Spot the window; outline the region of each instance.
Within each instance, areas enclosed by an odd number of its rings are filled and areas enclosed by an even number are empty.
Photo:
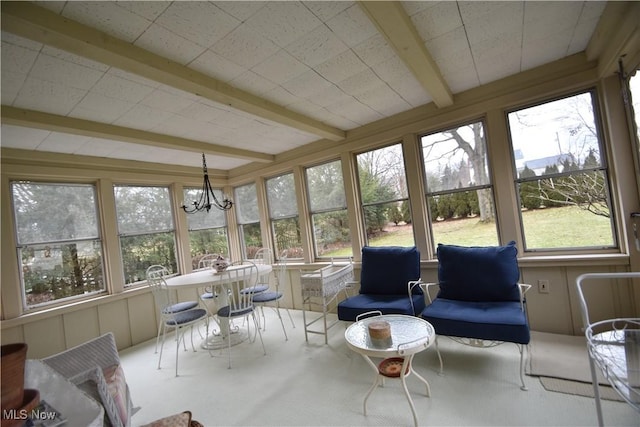
[[[209,212],[203,211],[186,214],[189,233],[190,248],[190,252],[192,263],[192,268],[196,269],[202,256],[208,254],[220,254],[226,257],[229,255],[229,245],[228,241],[226,215],[225,211],[217,209],[214,206]],[[202,191],[200,188],[185,188],[183,191],[184,200],[197,200]],[[213,189],[214,193],[219,200],[223,200],[223,195],[220,189]]]
[[[283,175],[266,180],[266,187],[273,238],[275,246],[275,255],[276,259],[285,251],[288,258],[303,258],[300,228],[297,205],[295,187],[293,173]]]
[[[434,243],[453,244],[469,246],[495,245],[499,243],[496,222],[493,192],[489,169],[485,135],[483,123],[479,121],[423,136],[421,140],[424,166],[426,195],[431,219],[431,230]]]
[[[258,250],[263,246],[261,234],[260,219],[256,188],[255,184],[249,184],[235,188],[235,198],[236,200],[234,205],[236,209],[243,254],[244,258],[252,259]]]
[[[114,186],[118,226],[124,274],[125,286],[144,280],[146,276],[146,270],[149,266],[158,264],[165,266],[172,274],[177,272],[175,232],[169,189],[165,187],[139,186]]]
[[[367,244],[371,246],[415,246],[411,220],[402,146],[398,144],[391,146],[363,153],[357,155],[358,172],[363,214],[366,228]]]
[[[529,250],[571,248],[605,248],[614,246],[614,232],[608,186],[608,175],[594,109],[595,101],[593,92],[587,92],[508,113],[508,119],[514,164],[517,175],[515,181],[517,192],[519,196],[525,248]]]
[[[31,308],[60,300],[104,291],[102,252],[96,201],[96,190],[93,185],[25,182],[11,182],[11,192],[15,218],[18,259],[20,263],[21,281],[25,308]]]
[[[342,172],[340,160],[305,169],[306,174],[314,242],[316,257],[348,257],[352,256],[351,240]]]
[[[628,95],[631,100],[631,103],[625,102],[630,130],[630,137],[636,139],[631,143],[635,144],[635,158],[636,171],[639,177],[640,175],[640,70],[636,69],[628,78]],[[638,190],[640,195],[640,182],[638,182]]]

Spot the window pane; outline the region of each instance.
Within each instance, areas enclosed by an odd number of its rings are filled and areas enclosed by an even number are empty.
[[[454,244],[466,246],[499,244],[494,201],[489,171],[483,122],[475,122],[421,137],[427,195],[427,200],[431,221],[431,231],[434,247],[439,243]]]
[[[17,249],[25,307],[30,308],[62,299],[105,291],[102,267],[102,249],[99,233],[95,189],[94,185],[12,182],[11,186],[18,244]]]
[[[234,207],[236,208],[238,223],[242,224],[260,221],[260,217],[257,199],[257,194],[255,184],[250,184],[235,188],[235,196],[236,200]]]
[[[115,198],[124,275],[125,286],[146,279],[146,268],[152,265],[163,265],[173,273],[177,272],[175,230],[170,200],[169,188],[164,187],[155,187],[115,186]]]
[[[186,214],[187,221],[189,230],[197,230],[220,227],[226,227],[226,218],[225,211],[213,207],[209,212],[203,211]],[[197,200],[201,193],[201,189],[190,188],[183,190],[184,200]],[[219,200],[223,200],[223,193],[218,189],[214,189],[214,193]]]
[[[177,265],[175,253],[175,240],[173,232],[158,233],[142,235],[126,236],[120,238],[124,272],[125,276],[125,284],[130,284],[144,280],[146,277],[146,271],[149,266],[158,264],[164,266],[172,273],[177,273]]]
[[[335,209],[346,209],[346,200],[341,165],[339,160],[333,162],[317,166],[306,169],[306,174],[309,196],[310,210],[313,212]]]
[[[480,190],[449,193],[433,196],[427,198],[429,204],[432,221],[432,233],[435,242],[445,244],[453,244],[465,246],[490,246],[499,244],[498,240],[495,223],[491,221],[479,221],[478,217],[480,210],[479,199],[491,200],[491,189],[480,189]]]
[[[48,302],[64,298],[100,292],[104,290],[101,243],[97,240],[61,244],[29,245],[19,248],[19,256],[24,287],[25,302],[27,307],[33,307]]]
[[[118,225],[120,235],[135,234],[139,234],[147,232],[166,231],[174,229],[169,189],[165,187],[152,187],[114,186],[115,194]]]
[[[351,240],[347,214],[347,210],[341,210],[325,213],[312,215],[312,221],[315,245],[315,250],[318,257],[347,257],[352,256]]]
[[[278,259],[285,250],[287,258],[302,258],[303,254],[299,222],[297,215],[295,218],[289,218],[272,221],[273,231],[276,250],[276,259]]]
[[[240,231],[242,239],[243,245],[244,257],[248,259],[253,259],[257,251],[263,246],[262,241],[260,225],[259,223],[253,223],[249,224],[245,224],[240,226]]]
[[[200,258],[206,254],[220,254],[227,257],[229,252],[228,244],[226,216],[225,211],[213,208],[209,212],[203,211],[186,214],[187,222],[189,231],[190,247],[190,252],[193,270],[198,268]],[[195,188],[185,188],[183,192],[185,200],[197,200],[202,190]],[[219,189],[213,189],[214,193],[219,200],[223,200],[223,192]]]
[[[351,240],[349,227],[341,165],[340,160],[305,169],[306,176],[313,231],[315,252],[317,257],[347,257],[352,256]]]
[[[602,166],[591,92],[578,95],[513,112],[508,115],[509,126],[516,169],[520,175],[526,168],[539,176],[580,169],[596,168]]]
[[[269,207],[270,215],[271,218],[280,218],[293,216],[298,214],[295,188],[293,174],[288,174],[269,179],[266,182],[267,195]]]
[[[474,186],[490,185],[485,139],[483,125],[480,121],[472,124],[462,126],[425,136],[421,138],[427,188],[428,192],[432,193]]]
[[[629,88],[632,101],[632,113],[636,134],[636,139],[635,143],[636,149],[636,165],[638,168],[637,173],[640,174],[640,74],[639,70],[636,70],[634,75],[629,80]]]
[[[16,223],[18,243],[21,244],[97,238],[99,236],[96,209],[95,187],[91,185],[56,184],[38,183],[26,183],[12,182],[12,192]]]
[[[371,246],[414,246],[415,242],[411,222],[410,213],[408,207],[408,202],[392,202],[392,203],[369,205],[364,207],[364,213],[368,245]]]
[[[362,200],[367,239],[367,245],[372,246],[414,246],[414,240],[409,209],[407,187],[402,148],[400,144],[357,154],[359,185]]]
[[[209,228],[211,229],[206,229],[190,231],[189,234],[192,262],[192,268],[197,269],[201,257],[206,254],[218,254],[222,255],[226,258],[228,257],[229,251],[227,232],[227,228]]]
[[[605,162],[601,155],[602,151],[594,112],[592,94],[588,92],[509,113],[508,118],[511,136],[514,162],[517,173],[516,182],[520,203],[525,245],[525,249],[592,248],[608,248],[616,245],[608,187],[608,176]]]

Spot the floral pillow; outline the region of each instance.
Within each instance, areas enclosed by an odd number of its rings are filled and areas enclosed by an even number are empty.
[[[127,393],[127,385],[122,366],[118,364],[107,368],[102,371],[107,385],[108,391],[117,407],[118,413],[123,425],[127,425],[128,416]]]

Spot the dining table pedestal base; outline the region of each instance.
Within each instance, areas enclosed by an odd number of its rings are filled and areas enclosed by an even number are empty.
[[[201,348],[209,350],[215,350],[222,349],[237,345],[249,339],[249,333],[245,330],[232,330],[230,335],[218,332],[214,332],[209,335],[202,343]],[[229,345],[229,340],[232,342]]]

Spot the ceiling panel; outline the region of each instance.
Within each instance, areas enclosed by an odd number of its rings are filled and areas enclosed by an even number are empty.
[[[207,155],[208,167],[225,171],[250,163],[251,159],[224,152],[225,146],[274,155],[323,140],[325,133],[319,129],[325,125],[337,141],[344,132],[431,102],[433,97],[405,63],[358,2],[339,1],[287,2],[232,1],[214,2],[69,1],[32,3],[41,8],[115,37],[129,46],[140,48],[166,59],[153,66],[158,69],[144,71],[145,61],[125,71],[108,53],[89,58],[71,48],[61,49],[9,25],[2,33],[2,106],[86,120],[86,126],[110,124],[126,130],[149,132],[146,139],[162,138],[162,145],[134,144],[117,137],[101,138],[30,129],[26,124],[2,123],[2,147],[76,154],[201,167],[198,149],[181,150],[185,143],[213,148]],[[470,2],[401,2],[408,21],[414,26],[418,44],[423,45],[443,77],[448,90],[454,94],[584,51],[603,12],[606,2]],[[220,102],[199,90],[224,88],[226,84],[233,100]],[[157,70],[185,83],[175,87],[154,77]],[[264,103],[281,109],[276,115],[267,117],[254,108]],[[36,8],[24,18],[29,24],[41,14]],[[123,51],[124,57],[141,51]]]

